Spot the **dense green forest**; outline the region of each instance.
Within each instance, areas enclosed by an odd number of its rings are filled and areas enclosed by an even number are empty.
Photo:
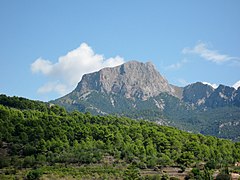
[[[177,166],[183,169],[194,166],[201,163],[205,164],[204,171],[222,167],[226,167],[240,160],[240,142],[233,143],[229,140],[219,139],[215,137],[189,133],[170,127],[157,125],[157,124],[142,120],[137,121],[122,117],[112,116],[94,116],[89,113],[83,113],[76,111],[68,112],[62,107],[41,102],[28,100],[23,98],[13,97],[8,97],[1,94],[0,102],[0,179],[6,177],[13,177],[17,170],[28,169],[23,176],[29,179],[36,179],[45,172],[50,172],[55,168],[60,168],[62,172],[75,174],[74,167],[78,166],[83,173],[77,174],[78,178],[83,177],[87,174],[99,178],[107,177],[105,178],[118,177],[121,179],[128,179],[128,177],[135,177],[140,178],[139,169],[153,168],[159,168],[167,166]],[[15,172],[9,172],[10,169]]]

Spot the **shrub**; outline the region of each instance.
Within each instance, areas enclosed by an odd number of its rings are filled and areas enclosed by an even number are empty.
[[[221,174],[221,173],[217,175],[216,180],[231,180],[231,176],[228,174]]]
[[[42,177],[43,172],[38,169],[34,170],[32,170],[27,173],[26,178],[28,180],[36,180],[40,179],[41,175]]]
[[[35,163],[35,158],[32,154],[32,156],[27,156],[24,158],[23,167],[32,167]]]
[[[179,178],[175,177],[170,177],[170,180],[179,180]]]

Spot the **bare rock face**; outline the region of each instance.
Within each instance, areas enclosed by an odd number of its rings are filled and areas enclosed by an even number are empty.
[[[190,104],[199,105],[205,104],[206,99],[214,92],[214,89],[209,85],[204,84],[200,82],[198,82],[189,85],[185,87],[184,86],[183,95],[183,101],[190,103]]]
[[[238,87],[238,90],[237,88],[234,100],[234,105],[240,107],[240,87]]]
[[[237,90],[232,87],[221,85],[216,89],[215,89],[208,85],[204,84],[200,82],[197,82],[184,87],[183,94],[183,101],[192,104],[196,106],[208,107],[213,108],[229,106],[240,106],[240,88]]]
[[[232,105],[236,95],[236,90],[232,87],[225,86],[223,85],[219,85],[219,86],[211,95],[206,102],[206,105],[210,107],[216,108],[217,107],[222,107],[230,105]]]
[[[105,68],[97,72],[92,73],[84,75],[75,90],[81,95],[92,91],[96,91],[100,92],[117,94],[122,95],[127,98],[138,98],[142,100],[146,100],[151,97],[156,96],[163,92],[166,92],[172,95],[176,96],[174,88],[170,85],[165,78],[163,78],[160,74],[155,68],[153,64],[149,62],[147,63],[142,63],[135,61],[131,61],[116,67],[110,68]]]

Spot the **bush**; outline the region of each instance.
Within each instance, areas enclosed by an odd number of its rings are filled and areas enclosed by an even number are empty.
[[[5,156],[0,156],[0,168],[7,167],[10,165],[10,158]]]
[[[157,159],[154,157],[148,157],[148,159],[146,163],[147,167],[150,168],[154,168],[157,164]]]
[[[43,165],[45,162],[46,164],[46,156],[41,154],[37,155],[37,158],[36,159],[38,164]]]
[[[205,164],[205,168],[208,168],[209,170],[214,169],[216,169],[217,165],[216,161],[215,160],[211,160],[209,161]]]
[[[34,170],[32,170],[27,173],[26,178],[28,180],[36,180],[40,179],[41,175],[42,177],[43,172],[38,169]]]
[[[161,180],[166,180],[170,179],[168,174],[163,174],[161,178]]]
[[[135,179],[139,179],[140,175],[139,169],[134,166],[130,166],[125,170],[123,179],[126,180]]]
[[[177,172],[182,173],[186,170],[186,166],[182,165],[180,165],[180,168],[181,170]]]
[[[199,169],[198,168],[194,168],[190,171],[193,173],[194,177],[202,175],[201,174],[201,173]]]
[[[33,156],[27,156],[24,158],[23,167],[27,168],[25,167],[31,167],[35,164],[36,160],[35,162],[35,157]]]
[[[231,176],[228,174],[218,174],[216,178],[216,180],[231,180]]]
[[[151,175],[153,176],[149,175],[147,175],[141,179],[146,180],[161,180],[161,176],[158,174],[156,175]]]
[[[5,171],[5,175],[15,175],[17,172],[17,170],[15,169],[8,169]]]
[[[137,165],[138,168],[142,169],[146,169],[147,167],[147,165],[143,162],[138,162]]]
[[[170,177],[170,180],[179,180],[179,178],[175,177]]]

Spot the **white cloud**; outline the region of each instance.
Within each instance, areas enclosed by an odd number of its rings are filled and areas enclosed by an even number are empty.
[[[180,86],[185,86],[189,84],[189,82],[184,79],[180,78],[177,80],[180,84]]]
[[[240,87],[240,80],[236,82],[233,86],[235,89],[239,89],[237,88]]]
[[[237,62],[240,61],[240,58],[236,57],[233,57],[225,54],[221,54],[216,50],[212,50],[208,49],[207,44],[200,42],[201,43],[197,43],[197,45],[193,48],[189,48],[187,47],[182,50],[182,53],[185,54],[196,54],[200,56],[206,60],[211,61],[215,63],[221,63],[229,61]]]
[[[43,94],[49,93],[52,92],[56,92],[61,95],[65,95],[68,90],[67,86],[56,81],[54,82],[49,82],[40,87],[37,91],[38,93]]]
[[[50,61],[42,59],[43,58],[39,58],[31,65],[31,69],[33,73],[37,73],[40,72],[47,75],[48,74],[51,72],[52,68],[52,63]]]
[[[208,82],[201,82],[204,84],[209,85],[215,89],[219,86],[217,84],[213,84]]]
[[[82,43],[78,48],[71,51],[66,54],[66,55],[59,57],[57,63],[52,63],[51,61],[40,58],[34,61],[31,65],[31,71],[34,73],[38,73],[42,74],[52,80],[44,85],[38,89],[38,93],[45,93],[56,92],[61,95],[65,94],[71,91],[77,84],[81,79],[82,75],[92,72],[97,71],[105,67],[111,67],[119,65],[124,63],[124,59],[118,56],[107,59],[102,55],[96,54],[92,49],[92,48],[85,43]]]
[[[187,64],[187,60],[185,59],[181,61],[174,64],[168,65],[170,66],[165,67],[166,70],[175,70],[180,69],[186,62]]]

